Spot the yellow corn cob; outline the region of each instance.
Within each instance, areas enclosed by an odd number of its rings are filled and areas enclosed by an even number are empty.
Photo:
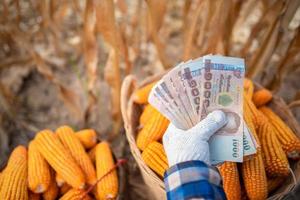
[[[28,150],[28,186],[31,191],[35,193],[42,193],[46,191],[50,183],[51,178],[49,166],[45,159],[43,157],[37,149],[35,144],[33,140],[29,143]]]
[[[95,130],[91,129],[83,129],[85,130],[81,130],[77,132],[76,132],[75,136],[79,139],[83,146],[87,149],[89,149],[93,147],[97,144],[97,132],[96,134]]]
[[[114,170],[110,173],[104,177],[102,177],[114,167],[114,162],[112,153],[108,143],[104,141],[104,142],[99,143],[96,147],[96,161],[97,175],[97,179],[103,178],[102,179],[97,185],[97,192],[99,199],[113,199],[117,197],[118,189],[118,181],[117,172],[118,171]]]
[[[3,179],[0,194],[0,199],[3,200],[14,200],[18,199],[27,200],[28,198],[27,181],[28,175],[27,177],[28,168],[27,151],[25,147],[23,146],[17,146],[13,151],[10,156],[9,160],[3,175],[2,176]]]
[[[56,173],[55,175],[55,179],[58,186],[60,187],[65,184],[65,181],[60,174]]]
[[[64,195],[59,199],[62,200],[91,200],[91,197],[90,196],[85,194],[85,190],[77,189],[72,189],[70,190]]]
[[[248,113],[246,114],[250,115],[254,124],[255,128],[257,128],[258,121],[257,117],[258,119],[257,112],[258,114],[258,110],[254,104],[251,99],[248,98],[245,94],[244,92],[244,111],[246,108]]]
[[[238,170],[237,168],[237,164],[233,162],[225,162],[220,166],[218,168],[219,170],[223,180],[223,186],[226,196],[228,200],[237,200],[241,199],[241,187],[240,183]]]
[[[147,122],[143,128],[138,134],[137,139],[137,145],[139,149],[144,150],[151,142],[156,141],[161,139],[167,128],[169,124],[169,120],[162,115],[158,112],[155,112]]]
[[[80,141],[75,135],[74,131],[70,127],[66,126],[62,126],[56,130],[56,133],[63,144],[70,152],[73,157],[77,162],[83,171],[85,175],[86,180],[88,184],[92,185],[97,181],[96,176],[96,171],[89,157]]]
[[[258,113],[259,117],[259,122],[257,132],[258,137],[259,137],[261,144],[262,151],[264,162],[265,160],[265,168],[268,176],[272,177],[281,176],[287,176],[289,173],[289,164],[286,156],[277,138],[276,134],[272,125],[266,117],[260,112]]]
[[[142,125],[143,125],[150,119],[154,112],[158,112],[152,105],[148,104],[149,105],[146,105],[139,119],[139,124]]]
[[[248,125],[249,130],[254,138],[258,145],[257,150],[260,150],[261,147],[260,146],[259,140],[257,134],[256,135],[256,130],[255,125],[253,121],[253,117],[249,107],[244,101],[243,107],[244,113],[243,111],[244,122],[245,120],[247,127]]]
[[[266,199],[267,197],[267,181],[266,176],[265,169],[261,153],[261,148],[259,147],[256,154],[252,156],[252,158],[243,162],[242,167],[242,175],[245,187],[246,193],[250,200],[255,200]],[[258,143],[258,138],[256,134],[255,128],[251,117],[249,114],[249,109],[244,103],[244,119],[250,131]]]
[[[253,94],[252,100],[255,106],[258,107],[262,106],[268,103],[272,100],[272,93],[268,90],[264,88],[262,89],[261,89],[257,91]]]
[[[73,188],[71,186],[67,184],[63,184],[61,188],[60,189],[60,195],[64,195],[66,193],[71,189]]]
[[[146,147],[142,154],[142,157],[145,163],[154,171],[162,177],[164,176],[164,172],[168,169],[168,164],[166,155],[164,150],[163,145],[158,142],[152,142]]]
[[[274,178],[268,178],[267,180],[268,188],[268,192],[270,193],[277,189],[280,185],[281,186],[285,179],[285,177],[276,177]]]
[[[43,193],[43,199],[46,200],[54,200],[58,197],[59,189],[57,184],[55,180],[55,174],[53,170],[50,170],[51,177],[51,181],[49,186],[47,190]]]
[[[275,114],[272,110],[265,106],[264,106],[259,109],[263,112],[263,113],[269,120],[273,126],[278,139],[285,153],[287,154],[288,158],[295,159],[299,159],[300,157],[300,141],[290,128],[282,121],[280,117]]]
[[[151,83],[143,87],[138,89],[134,94],[133,100],[135,100],[133,101],[139,104],[144,104],[148,102],[148,97],[150,93],[152,88],[156,83],[157,82],[152,82],[154,83]]]
[[[244,162],[243,161],[242,168],[242,174],[244,182],[247,195],[248,196],[250,200],[255,199],[259,200],[262,199],[262,200],[267,198],[267,183],[265,170],[263,161],[261,153],[261,151],[258,151],[251,159]]]
[[[36,193],[30,192],[29,193],[29,200],[40,200],[41,199],[41,195]]]
[[[88,155],[92,162],[95,163],[95,156],[96,150],[96,146],[92,148],[88,153]]]
[[[244,90],[246,94],[249,99],[252,99],[253,94],[254,90],[254,85],[252,81],[250,79],[246,78],[244,80]]]
[[[63,145],[58,138],[54,135],[52,131],[48,130],[43,130],[36,135],[35,142],[36,146],[39,151],[50,165],[56,172],[56,173],[60,174],[63,179],[74,188],[84,188],[85,184],[84,174],[74,159],[71,154]]]

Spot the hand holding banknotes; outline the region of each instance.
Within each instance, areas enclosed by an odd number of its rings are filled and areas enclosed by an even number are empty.
[[[169,166],[172,166],[184,162],[194,160],[199,160],[205,162],[206,164],[210,164],[209,148],[208,141],[210,137],[227,123],[227,119],[225,113],[219,110],[216,110],[207,115],[208,116],[193,127],[187,130],[177,129],[171,122],[163,137],[163,144],[167,155]]]

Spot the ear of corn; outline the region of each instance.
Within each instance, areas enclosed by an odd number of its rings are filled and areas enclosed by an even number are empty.
[[[72,189],[70,190],[64,195],[59,199],[62,200],[91,200],[91,197],[89,195],[85,194],[85,190],[79,189]]]
[[[65,184],[65,181],[60,174],[56,173],[55,175],[55,179],[58,186],[60,187]]]
[[[90,129],[83,129],[85,130],[81,130],[75,133],[76,136],[80,141],[83,146],[87,149],[89,149],[95,146],[97,142],[97,135],[95,131],[96,130]]]
[[[287,176],[289,173],[289,164],[286,156],[279,142],[272,126],[268,119],[260,112],[257,114],[260,115],[259,120],[260,118],[259,123],[257,131],[257,133],[261,143],[262,152],[263,154],[263,158],[265,162],[265,166],[266,170],[268,176],[274,177],[279,176]]]
[[[237,168],[237,164],[233,162],[225,162],[219,167],[218,168],[219,170],[223,180],[223,186],[226,196],[228,200],[237,200],[241,199],[241,187],[240,183],[238,170]]]
[[[64,195],[66,193],[71,189],[73,188],[71,186],[67,184],[63,184],[61,188],[60,189],[60,195]]]
[[[51,179],[49,165],[37,149],[33,140],[29,143],[28,150],[28,185],[29,189],[35,193],[42,193],[46,191],[50,183]]]
[[[146,104],[148,101],[148,97],[150,93],[152,88],[156,83],[157,82],[152,82],[154,83],[151,83],[137,90],[134,94],[134,99],[133,97],[134,102],[138,103],[139,104]]]
[[[0,199],[7,200],[14,200],[18,199],[27,200],[28,198],[27,182],[28,164],[27,151],[25,147],[23,146],[18,146],[12,152],[5,170],[3,175],[2,176],[3,179],[0,194]]]
[[[41,195],[36,193],[30,192],[29,193],[29,200],[40,200],[41,199]]]
[[[166,155],[164,150],[163,145],[158,142],[152,142],[146,147],[142,154],[142,157],[145,163],[154,171],[162,177],[164,176],[164,172],[168,169],[168,164]]]
[[[244,112],[243,113],[244,120],[246,123],[248,127],[250,132],[255,139],[255,141],[256,141],[258,145],[257,150],[260,150],[260,144],[259,139],[256,133],[256,132],[255,124],[254,123],[252,114],[251,114],[249,106],[244,102],[243,107]]]
[[[162,115],[158,112],[155,112],[147,122],[143,128],[138,134],[137,139],[137,145],[139,149],[144,150],[151,142],[156,141],[161,139],[167,128],[169,124],[169,120]]]
[[[255,199],[260,199],[262,200],[267,198],[268,191],[267,190],[267,183],[263,160],[262,157],[260,150],[253,157],[253,158],[242,163],[242,174],[244,182],[247,195],[248,196],[250,200]]]
[[[74,159],[71,154],[63,145],[60,141],[54,134],[51,130],[43,130],[37,134],[35,139],[35,143],[39,151],[50,165],[56,172],[56,173],[60,174],[63,179],[74,188],[83,188],[85,185],[85,180],[84,175],[82,171]]]
[[[253,123],[255,127],[256,128],[257,128],[258,122],[259,118],[258,120],[258,110],[254,104],[251,99],[246,96],[244,92],[244,112],[252,118]]]
[[[268,103],[272,100],[272,93],[268,90],[264,88],[262,89],[261,89],[257,91],[253,94],[252,100],[256,107],[259,107],[264,105]]]
[[[151,104],[147,104],[144,109],[139,119],[139,124],[142,125],[146,124],[149,119],[150,119],[154,112],[158,112]]]
[[[275,114],[272,110],[265,106],[264,106],[259,109],[263,112],[263,113],[269,120],[273,126],[278,139],[285,153],[287,154],[288,158],[295,159],[299,159],[300,157],[300,141],[290,128],[282,121],[280,117]]]
[[[245,78],[244,81],[244,90],[246,94],[246,95],[249,99],[253,99],[252,98],[254,91],[254,85],[252,81],[253,80],[251,80],[247,78]]]
[[[74,132],[70,127],[66,126],[62,126],[56,130],[56,133],[63,144],[69,151],[73,157],[77,162],[83,171],[85,175],[87,183],[91,185],[93,185],[96,181],[96,172],[91,160],[90,159],[79,139],[76,137]]]
[[[252,156],[252,158],[243,162],[242,167],[242,175],[244,182],[246,193],[250,200],[255,199],[266,199],[267,197],[267,181],[266,176],[265,169],[261,152],[261,147],[259,147],[256,154]],[[249,107],[245,106],[245,102],[244,104],[244,119],[250,131],[257,141],[258,142],[259,141],[256,132],[252,119],[249,112]]]
[[[118,181],[117,172],[118,171],[114,170],[110,173],[104,177],[102,177],[114,167],[114,162],[111,150],[108,143],[104,141],[105,142],[102,142],[96,146],[96,159],[97,179],[103,178],[102,179],[97,185],[97,193],[99,198],[102,199],[113,199],[117,197],[118,189]]]

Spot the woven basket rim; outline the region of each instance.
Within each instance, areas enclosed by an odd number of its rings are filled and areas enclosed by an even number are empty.
[[[127,76],[124,80],[122,85],[121,94],[121,108],[126,132],[126,136],[130,145],[130,149],[132,153],[134,158],[138,164],[145,182],[153,192],[159,193],[160,199],[163,195],[165,196],[164,184],[162,179],[147,166],[142,159],[140,150],[138,148],[135,141],[137,132],[138,123],[138,118],[141,111],[141,106],[134,103],[132,95],[135,90],[144,86],[152,82],[159,80],[167,71],[151,76],[147,78],[137,85],[136,78],[132,75]],[[282,99],[278,96],[274,95],[272,102],[272,108],[289,126],[300,139],[300,127],[297,121],[288,107]],[[288,177],[284,184],[269,196],[268,199],[279,199],[289,192],[293,190],[295,186],[292,177]],[[293,165],[293,171],[296,177],[298,183],[300,180],[300,160]],[[263,88],[259,84],[255,84],[255,88]],[[157,194],[151,194],[155,196]]]

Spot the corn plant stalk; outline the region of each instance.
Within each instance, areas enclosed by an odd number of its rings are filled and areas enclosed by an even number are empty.
[[[164,45],[161,41],[159,37],[158,32],[163,21],[164,14],[166,10],[167,2],[167,0],[146,0],[146,2],[148,6],[149,18],[150,34],[153,41],[155,45],[158,55],[159,59],[164,67],[166,69],[170,68],[171,64],[167,58],[164,51]]]
[[[87,119],[90,114],[91,111],[97,100],[97,98],[94,91],[95,85],[95,83],[97,79],[97,71],[98,57],[97,42],[95,33],[96,23],[96,16],[95,1],[93,0],[87,0],[86,2],[86,6],[84,16],[84,32],[83,36],[84,42],[83,44],[84,48],[84,55],[87,75],[88,77],[88,99],[89,99],[87,108],[85,112],[85,119]]]
[[[115,19],[115,13],[113,0],[105,0],[101,1],[97,1],[96,4],[97,26],[98,30],[103,36],[106,42],[110,43],[111,49],[110,54],[109,58],[110,58],[112,62],[107,62],[112,64],[112,67],[107,63],[105,71],[110,74],[105,74],[107,82],[111,87],[112,111],[112,116],[114,120],[113,133],[112,137],[114,137],[118,132],[120,128],[121,124],[120,96],[121,84],[121,76],[119,64],[119,55],[121,48],[120,36],[119,31]]]

